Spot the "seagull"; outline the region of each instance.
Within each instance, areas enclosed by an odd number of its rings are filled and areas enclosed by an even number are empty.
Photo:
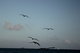
[[[44,28],[42,29],[51,30],[55,30],[52,28]]]
[[[35,40],[40,41],[38,39],[31,37],[27,37],[30,38],[33,40]]]
[[[29,17],[29,16],[24,14],[19,14],[22,15],[24,17],[30,18]]]
[[[37,42],[33,41],[34,42],[30,42],[28,43],[33,43],[38,45],[39,46],[41,45]]]

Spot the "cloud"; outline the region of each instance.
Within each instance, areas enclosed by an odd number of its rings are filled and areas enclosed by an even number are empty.
[[[24,28],[23,27],[21,24],[19,24],[13,25],[13,24],[9,22],[5,22],[4,24],[4,28],[10,30],[14,30],[18,31]]]
[[[18,25],[14,25],[13,29],[16,30],[20,30],[24,27],[20,24],[16,24]]]

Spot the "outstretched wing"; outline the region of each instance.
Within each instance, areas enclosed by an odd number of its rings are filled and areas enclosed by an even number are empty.
[[[37,42],[36,42],[32,41],[39,46],[41,45]]]
[[[40,44],[38,42],[37,44],[40,46]]]
[[[55,29],[51,28],[49,29],[53,30]]]
[[[35,40],[40,41],[36,38],[33,38],[33,40]]]
[[[29,37],[27,37],[33,39],[31,40],[35,40],[39,41],[37,38]]]
[[[29,17],[28,15],[20,14],[21,15],[24,17],[30,18]]]
[[[49,28],[42,28],[45,29],[49,30]]]
[[[33,37],[29,37],[27,38],[31,38]]]
[[[39,46],[41,45],[37,42],[33,41],[34,42],[27,42],[29,43],[33,43],[38,45]]]
[[[44,28],[42,29],[51,30],[55,30],[52,28]]]

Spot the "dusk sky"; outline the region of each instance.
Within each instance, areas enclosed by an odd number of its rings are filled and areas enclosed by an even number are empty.
[[[62,49],[80,49],[80,1],[78,0],[0,0],[0,48],[43,48],[54,47]],[[29,36],[39,39],[39,42],[41,46],[39,46],[28,42],[32,42],[32,40],[28,38]],[[55,30],[43,30],[43,28],[52,28]],[[29,16],[29,18],[21,16],[20,14],[24,14]]]

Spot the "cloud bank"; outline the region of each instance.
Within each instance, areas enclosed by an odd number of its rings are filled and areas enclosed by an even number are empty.
[[[5,22],[4,24],[4,28],[10,30],[14,30],[18,31],[24,28],[23,27],[21,24],[19,24],[13,25],[13,24],[9,22]]]

